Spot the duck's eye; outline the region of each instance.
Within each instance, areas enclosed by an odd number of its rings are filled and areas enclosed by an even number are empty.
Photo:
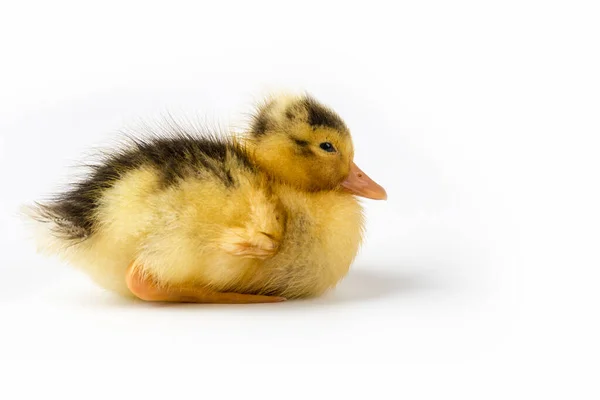
[[[336,151],[334,146],[329,142],[324,142],[320,144],[320,148],[324,150],[325,151],[330,152],[334,152]]]

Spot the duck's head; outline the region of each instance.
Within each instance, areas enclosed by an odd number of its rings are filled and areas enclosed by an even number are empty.
[[[358,196],[374,199],[386,199],[387,195],[384,189],[357,167],[353,160],[354,150],[350,132],[343,120],[334,112],[311,97],[305,95],[276,97],[264,103],[255,113],[249,135],[256,162],[273,177],[285,183],[307,191],[344,190]]]

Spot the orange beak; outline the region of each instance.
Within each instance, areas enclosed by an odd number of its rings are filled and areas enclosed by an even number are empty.
[[[353,162],[351,166],[351,170],[346,180],[341,183],[342,187],[347,191],[355,195],[376,200],[387,200],[387,194],[385,189],[375,182],[367,175]]]

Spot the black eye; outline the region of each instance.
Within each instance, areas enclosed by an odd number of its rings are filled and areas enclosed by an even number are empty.
[[[320,148],[324,150],[325,151],[330,152],[334,152],[336,151],[333,145],[329,142],[324,142],[320,144]]]

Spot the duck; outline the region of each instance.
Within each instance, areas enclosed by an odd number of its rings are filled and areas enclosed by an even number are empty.
[[[354,163],[354,149],[350,129],[337,113],[308,94],[271,96],[256,106],[246,129],[240,134],[219,135],[209,132],[189,130],[175,125],[144,135],[128,136],[125,144],[102,155],[101,160],[93,164],[85,177],[44,201],[37,201],[25,208],[29,220],[35,222],[37,251],[58,257],[86,274],[97,285],[123,296],[150,302],[213,303],[239,304],[280,302],[285,300],[317,297],[334,288],[348,272],[362,244],[365,230],[365,218],[360,199],[387,200],[387,192]]]

